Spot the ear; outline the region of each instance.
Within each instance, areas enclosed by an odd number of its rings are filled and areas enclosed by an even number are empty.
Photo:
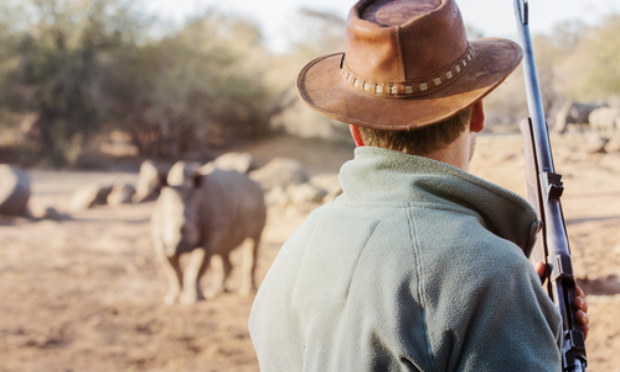
[[[475,103],[472,107],[472,113],[470,119],[470,131],[474,133],[479,133],[484,129],[485,119],[485,115],[482,100]]]
[[[358,148],[359,147],[363,147],[364,143],[358,126],[351,124],[349,124],[350,131],[355,142]]]

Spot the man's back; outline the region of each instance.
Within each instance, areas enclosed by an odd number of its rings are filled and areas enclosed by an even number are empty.
[[[377,148],[356,149],[356,158],[342,168],[341,177],[344,193],[336,201],[315,211],[283,247],[259,291],[250,320],[250,329],[262,371],[338,371],[553,370],[559,366],[559,353],[556,345],[559,329],[559,319],[522,250],[531,249],[531,238],[538,225],[533,212],[521,198],[449,166],[431,160]]]

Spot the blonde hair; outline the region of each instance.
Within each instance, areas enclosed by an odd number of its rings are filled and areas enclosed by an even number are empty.
[[[362,127],[359,127],[361,135],[364,145],[384,148],[407,153],[414,155],[424,155],[439,149],[453,142],[467,128],[472,111],[472,106],[468,108],[456,115],[442,122],[411,131],[396,131],[380,130]]]

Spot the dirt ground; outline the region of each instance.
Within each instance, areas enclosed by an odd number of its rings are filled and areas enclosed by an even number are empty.
[[[229,293],[189,306],[163,304],[166,281],[155,259],[149,237],[149,218],[153,202],[112,208],[104,206],[73,214],[64,221],[13,219],[0,219],[0,372],[217,371],[259,371],[247,328],[252,299]],[[587,344],[590,371],[620,371],[620,281],[620,154],[587,154],[584,150],[585,137],[580,134],[553,138],[556,170],[564,175],[566,189],[563,204],[576,273],[586,292],[590,309],[591,331]],[[471,172],[526,196],[520,137],[512,134],[480,137]],[[315,174],[337,172],[341,164],[352,156],[351,149],[313,141],[287,138],[251,144],[243,147],[263,163],[276,155],[299,158]],[[32,203],[51,205],[65,211],[72,191],[78,186],[93,183],[136,182],[137,173],[58,172],[29,170],[33,189]],[[270,209],[258,265],[259,283],[283,242],[304,219],[305,214],[291,210]],[[232,273],[231,288],[236,286],[236,272]]]

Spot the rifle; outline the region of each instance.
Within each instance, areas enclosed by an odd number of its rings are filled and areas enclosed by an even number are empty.
[[[575,310],[572,304],[576,294],[570,249],[560,200],[563,190],[561,175],[555,174],[547,125],[545,118],[529,29],[528,18],[528,0],[513,0],[519,36],[524,53],[523,69],[530,117],[521,123],[521,130],[524,140],[529,200],[537,210],[540,219],[543,223],[543,227],[539,234],[533,258],[540,258],[545,264],[547,275],[547,291],[560,313],[563,321],[562,344],[562,371],[584,372],[587,364],[584,335],[575,322]]]

